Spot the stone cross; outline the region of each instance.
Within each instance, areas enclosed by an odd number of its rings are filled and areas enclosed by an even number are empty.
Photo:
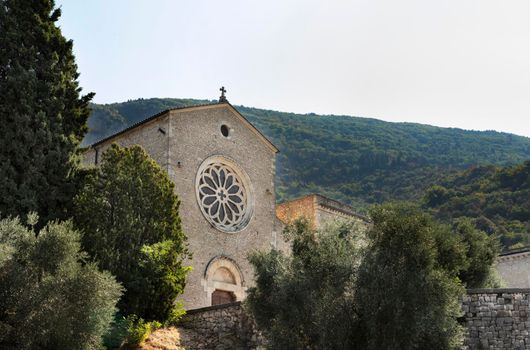
[[[225,95],[226,91],[226,90],[223,85],[220,89],[221,93],[222,93],[219,99],[219,102],[228,102]]]

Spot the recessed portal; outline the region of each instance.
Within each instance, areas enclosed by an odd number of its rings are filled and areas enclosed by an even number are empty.
[[[211,260],[206,268],[203,283],[206,294],[205,303],[212,305],[217,305],[235,302],[245,299],[246,293],[246,287],[243,280],[240,268],[239,268],[234,260],[225,256],[217,256]]]
[[[236,297],[234,293],[232,292],[221,290],[215,290],[212,294],[211,298],[213,299],[211,301],[212,305],[219,305],[224,304],[231,303],[236,301]]]

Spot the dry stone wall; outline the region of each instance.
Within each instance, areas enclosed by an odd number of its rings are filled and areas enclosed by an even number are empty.
[[[207,350],[239,350],[256,349],[262,340],[261,337],[256,329],[254,321],[245,313],[240,302],[189,310],[179,327],[189,330],[188,337],[184,345],[186,349]]]
[[[495,349],[509,349],[513,350],[530,349],[530,289],[478,289],[469,291],[462,299],[462,308],[464,312],[463,323],[466,329],[466,339],[465,344],[470,350]]]
[[[530,349],[530,289],[478,289],[469,291],[462,298],[461,303],[464,314],[460,320],[465,328],[466,336],[464,349],[471,350],[515,350]],[[186,341],[186,348],[202,350],[213,349],[217,350],[234,349],[257,349],[263,341],[253,321],[245,312],[240,302],[197,309],[188,311],[180,326],[191,331],[192,337]]]

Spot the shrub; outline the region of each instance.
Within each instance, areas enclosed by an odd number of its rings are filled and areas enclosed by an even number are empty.
[[[80,250],[80,240],[79,233],[73,229],[70,222],[61,223],[51,222],[38,233],[26,228],[16,219],[5,219],[0,222],[0,349],[70,349],[77,350],[100,349],[102,344],[102,336],[108,329],[116,310],[115,306],[123,290],[110,273],[99,271],[97,265],[86,261],[86,254]],[[29,224],[37,222],[34,216],[30,216]]]
[[[153,331],[160,328],[162,325],[159,321],[154,321],[148,322],[141,318],[133,314],[134,315],[130,315],[126,318],[127,324],[127,331],[126,342],[128,346],[134,346],[139,345],[145,341]]]
[[[371,211],[372,226],[364,233],[352,226],[336,223],[314,232],[306,221],[298,221],[288,226],[283,233],[291,241],[292,255],[287,255],[275,250],[253,254],[250,258],[256,274],[256,285],[248,291],[247,306],[265,337],[269,349],[357,349],[368,350],[391,349],[399,350],[420,349],[459,349],[462,343],[462,328],[456,320],[462,315],[458,299],[464,292],[464,282],[474,285],[497,284],[490,272],[497,248],[494,239],[474,229],[468,221],[457,222],[453,227],[439,223],[413,205],[401,203],[376,206]]]

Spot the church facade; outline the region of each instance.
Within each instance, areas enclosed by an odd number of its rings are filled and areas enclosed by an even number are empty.
[[[123,146],[140,145],[167,171],[175,186],[175,190],[180,200],[180,214],[184,231],[188,238],[189,248],[193,255],[192,260],[188,262],[194,269],[188,276],[185,292],[182,298],[185,308],[190,309],[243,299],[254,274],[246,256],[253,250],[268,250],[276,243],[274,179],[275,171],[275,155],[279,150],[244,118],[236,109],[226,102],[167,110],[88,147],[83,160],[86,165],[98,165],[105,150],[114,142]]]

